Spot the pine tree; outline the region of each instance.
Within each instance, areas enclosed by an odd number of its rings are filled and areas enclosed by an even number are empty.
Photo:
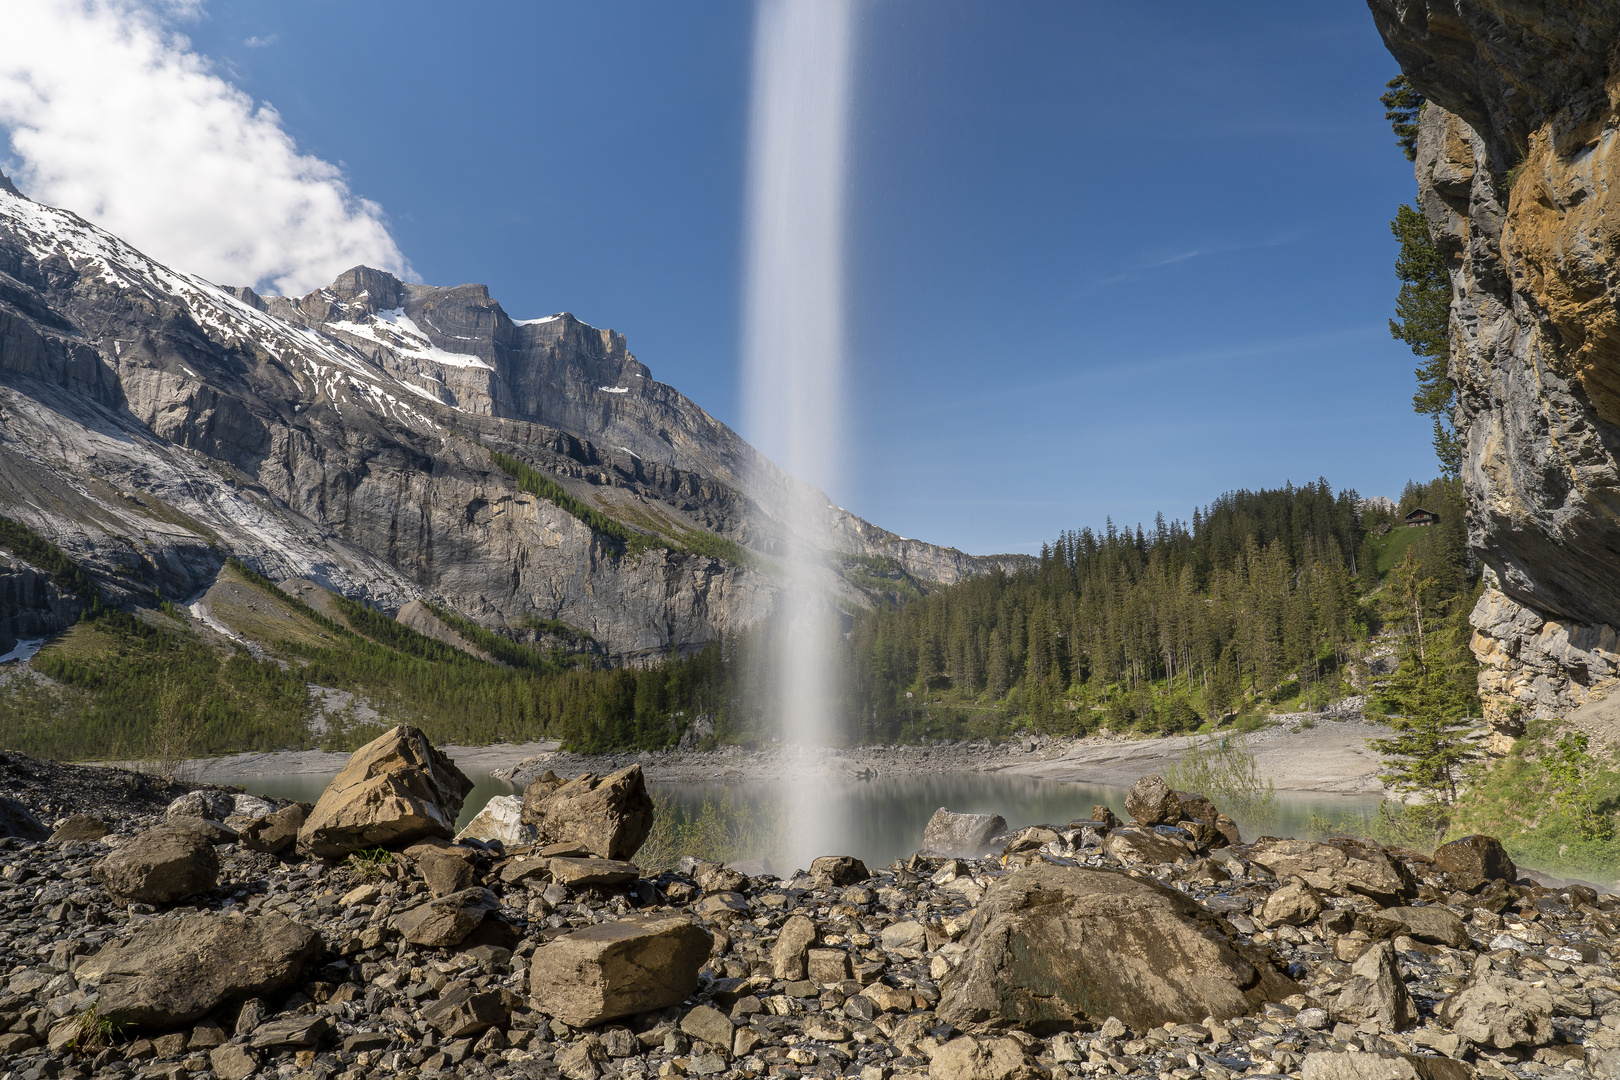
[[[1418,130],[1417,118],[1425,102],[1424,96],[1415,89],[1403,73],[1386,82],[1387,92],[1380,97],[1380,101],[1386,108],[1385,119],[1390,122],[1392,130],[1407,160],[1415,161]]]
[[[1449,374],[1451,285],[1447,263],[1431,237],[1425,217],[1416,206],[1400,205],[1390,231],[1401,242],[1395,270],[1401,284],[1396,303],[1396,318],[1389,323],[1392,336],[1406,343],[1421,362],[1414,371],[1418,386],[1412,400],[1415,412],[1432,417],[1434,449],[1446,476],[1453,479],[1460,474],[1461,443],[1451,426],[1456,403],[1456,386]]]

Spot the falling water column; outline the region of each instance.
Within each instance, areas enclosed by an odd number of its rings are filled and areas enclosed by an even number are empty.
[[[839,477],[840,407],[844,339],[843,256],[847,121],[851,62],[852,0],[758,0],[754,45],[743,348],[748,429],[754,444],[803,484],[789,484],[776,510],[788,536],[786,578],[781,596],[773,682],[786,743],[807,755],[802,774],[815,775],[820,763],[807,759],[831,741],[836,690],[833,675],[837,612],[815,578],[828,544],[826,490],[836,490]],[[847,832],[830,784],[795,784],[789,810],[795,841],[786,855],[802,868],[813,855],[841,853]]]

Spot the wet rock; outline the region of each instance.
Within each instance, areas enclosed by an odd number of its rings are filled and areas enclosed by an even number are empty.
[[[1417,1011],[1401,977],[1393,947],[1388,941],[1373,944],[1352,966],[1351,976],[1330,1009],[1333,1020],[1355,1024],[1374,1022],[1385,1032],[1401,1031],[1414,1025],[1417,1020]]]
[[[1493,837],[1475,834],[1441,845],[1434,851],[1433,858],[1436,868],[1452,876],[1462,889],[1476,891],[1492,880],[1512,882],[1518,878],[1518,870],[1498,839]]]
[[[522,796],[522,823],[534,827],[539,843],[573,842],[581,845],[589,852],[603,859],[627,860],[639,850],[652,826],[654,810],[639,763],[605,776],[588,774],[564,783],[548,772],[528,785]]]
[[[955,1024],[1015,1024],[1037,1031],[1117,1016],[1137,1029],[1242,1015],[1298,992],[1299,987],[1258,956],[1247,956],[1192,899],[1163,886],[1110,871],[1047,864],[1021,870],[998,882],[985,896],[966,942],[968,955],[942,980],[938,1016]]]
[[[798,980],[806,977],[808,949],[815,943],[817,932],[814,922],[806,916],[794,915],[785,922],[771,951],[771,959],[774,977],[783,980]]]
[[[712,942],[710,935],[689,918],[680,916],[643,916],[589,926],[559,938],[534,950],[529,981],[532,1007],[576,1027],[592,1026],[607,1020],[677,1004],[697,989],[699,971],[709,958]]]
[[[85,814],[75,814],[60,823],[50,835],[49,842],[55,844],[94,841],[108,834],[108,827],[100,818]]]
[[[409,943],[431,947],[452,947],[462,943],[488,914],[497,910],[500,904],[494,894],[483,888],[471,888],[411,907],[393,918],[393,926]]]
[[[1472,980],[1465,988],[1444,1000],[1438,1011],[1439,1019],[1460,1036],[1480,1045],[1504,1049],[1519,1046],[1543,1046],[1553,1038],[1552,1016],[1554,1005],[1551,994],[1544,988],[1532,986],[1527,982],[1488,972]]]
[[[359,850],[382,846],[401,847],[430,837],[451,838],[461,805],[472,786],[471,781],[417,729],[398,725],[353,753],[344,768],[327,787],[299,831],[298,850],[322,858],[340,858]]]
[[[976,1038],[972,1036],[961,1036],[946,1043],[935,1052],[928,1069],[929,1080],[1039,1080],[1040,1071],[1032,1067],[1022,1043],[1012,1037],[990,1038]]]
[[[147,922],[128,940],[106,946],[83,962],[75,974],[82,981],[98,987],[98,1013],[112,1022],[142,1028],[166,1028],[196,1020],[228,1002],[278,994],[294,986],[322,951],[320,935],[279,914],[228,917],[201,914]]]
[[[508,849],[538,842],[538,830],[533,826],[525,824],[522,819],[523,797],[515,795],[493,796],[456,836],[456,840],[471,839],[486,842],[498,842]]]
[[[857,884],[868,879],[870,875],[862,860],[849,856],[822,856],[813,860],[810,869],[811,878],[822,888],[842,888]]]
[[[250,820],[239,831],[242,845],[251,850],[273,855],[279,855],[291,849],[297,841],[299,831],[305,823],[306,813],[304,805],[294,803]]]
[[[1161,824],[1172,824],[1181,819],[1182,815],[1181,803],[1175,792],[1168,787],[1158,774],[1149,774],[1138,779],[1126,795],[1126,810],[1136,822],[1149,827]]]
[[[406,848],[404,855],[411,860],[434,897],[440,898],[468,889],[473,882],[477,856],[471,849],[438,841],[425,841]]]
[[[24,804],[14,798],[0,797],[0,836],[36,841],[48,839],[51,831],[31,813]]]
[[[988,851],[990,838],[1006,832],[1008,827],[1004,818],[997,814],[970,814],[954,813],[942,807],[935,811],[925,827],[921,848],[927,855],[976,857]]]
[[[113,897],[124,902],[173,903],[206,893],[214,888],[220,871],[219,858],[212,843],[201,835],[166,826],[146,830],[127,840],[95,865],[93,873]]]
[[[1328,842],[1264,839],[1250,846],[1248,858],[1281,879],[1297,874],[1318,891],[1337,896],[1365,895],[1385,906],[1397,904],[1402,898],[1416,892],[1410,873],[1401,862],[1390,859],[1379,845],[1370,841],[1338,839]]]
[[[1267,897],[1257,918],[1264,925],[1273,927],[1280,925],[1302,926],[1315,921],[1325,908],[1324,901],[1306,880],[1296,875],[1291,875],[1281,886]]]

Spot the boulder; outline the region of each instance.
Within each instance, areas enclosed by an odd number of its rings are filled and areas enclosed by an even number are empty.
[[[842,888],[857,884],[868,879],[870,875],[862,860],[850,856],[824,856],[813,859],[810,868],[810,875],[820,888]]]
[[[473,883],[477,857],[471,849],[434,840],[414,844],[405,850],[404,855],[412,861],[434,897],[439,898],[468,889]]]
[[[471,839],[487,843],[498,842],[504,847],[509,848],[537,843],[538,831],[534,826],[524,824],[522,819],[523,799],[520,794],[493,796],[456,836],[456,840]]]
[[[248,849],[268,854],[279,855],[293,847],[306,820],[305,806],[296,802],[246,822],[239,831],[242,845]]]
[[[235,843],[239,840],[239,835],[235,830],[218,820],[199,817],[181,816],[167,819],[162,827],[172,831],[188,833],[199,837],[216,846]]]
[[[678,1004],[697,990],[699,972],[710,956],[712,941],[709,933],[685,916],[654,915],[628,918],[584,927],[537,948],[532,956],[529,984],[533,1008],[575,1027],[587,1027],[612,1019]]]
[[[74,974],[81,983],[97,987],[99,1015],[115,1024],[161,1029],[192,1022],[226,1003],[281,994],[295,985],[322,953],[322,940],[314,931],[279,914],[256,916],[223,916],[202,914],[146,922],[127,940],[110,944],[85,960]]]
[[[680,1030],[694,1038],[700,1039],[716,1048],[722,1056],[729,1057],[735,1032],[735,1024],[723,1013],[709,1005],[700,1005],[687,1012],[680,1022]]]
[[[790,917],[783,925],[771,950],[771,960],[775,979],[791,981],[806,978],[807,956],[809,948],[815,943],[817,932],[814,922],[806,916],[797,914]]]
[[[121,902],[173,903],[207,893],[215,887],[220,870],[220,861],[212,843],[202,835],[165,825],[149,829],[125,841],[94,866],[93,874],[106,888],[110,895]]]
[[[1488,972],[1472,980],[1465,988],[1444,1000],[1438,1010],[1438,1018],[1456,1034],[1477,1044],[1503,1050],[1519,1046],[1541,1046],[1551,1042],[1554,1033],[1552,1024],[1553,998],[1545,988],[1533,986],[1527,982]]]
[[[1356,1050],[1341,1051],[1320,1051],[1307,1054],[1302,1065],[1301,1080],[1473,1080],[1477,1073],[1470,1064],[1447,1057],[1429,1057],[1397,1053],[1367,1053]]]
[[[1014,1025],[1040,1032],[1118,1017],[1138,1031],[1170,1023],[1200,1023],[1207,1017],[1226,1018],[1255,1012],[1262,1004],[1297,994],[1300,988],[1259,954],[1227,938],[1212,915],[1187,896],[1153,881],[1104,870],[1044,864],[1020,870],[996,883],[985,896],[965,940],[967,955],[942,981],[938,1017],[957,1025]]]
[[[1386,1033],[1404,1030],[1417,1024],[1417,1010],[1402,980],[1393,947],[1389,941],[1380,941],[1370,947],[1352,966],[1351,976],[1328,1012],[1333,1020],[1352,1024],[1375,1023]]]
[[[509,1022],[512,1006],[500,990],[478,992],[470,983],[458,982],[444,988],[436,1000],[422,1009],[422,1019],[443,1037],[449,1039],[467,1038],[493,1027],[505,1027]]]
[[[1272,927],[1285,924],[1295,926],[1301,926],[1315,921],[1326,907],[1321,897],[1309,883],[1297,875],[1292,875],[1264,901],[1258,919],[1265,926]]]
[[[929,1080],[1037,1080],[1045,1074],[1032,1066],[1022,1043],[1013,1037],[979,1038],[965,1035],[951,1040],[936,1050],[928,1068]]]
[[[1161,834],[1149,829],[1131,826],[1111,830],[1103,841],[1104,850],[1125,863],[1173,863],[1177,860],[1197,854],[1194,846],[1177,838]]]
[[[1418,941],[1463,950],[1474,948],[1464,920],[1443,906],[1429,905],[1420,907],[1394,907],[1379,912],[1380,917],[1398,922],[1402,925],[1402,932]]]
[[[1250,847],[1248,855],[1250,861],[1266,869],[1280,879],[1296,874],[1319,891],[1337,896],[1364,895],[1384,906],[1398,904],[1401,898],[1415,893],[1415,886],[1410,873],[1402,862],[1389,859],[1381,847],[1374,842],[1354,839],[1337,839],[1327,842],[1264,838]]]
[[[620,860],[577,858],[554,858],[549,861],[552,880],[573,888],[615,888],[633,884],[640,875],[639,868],[632,863]]]
[[[1180,801],[1175,792],[1168,787],[1158,774],[1149,774],[1138,779],[1131,787],[1126,798],[1126,810],[1137,823],[1150,827],[1161,824],[1172,824],[1181,819],[1182,811]]]
[[[1220,815],[1213,803],[1203,795],[1175,790],[1175,795],[1180,805],[1181,815],[1179,820],[1202,822],[1213,826]]]
[[[234,812],[235,796],[232,792],[209,789],[201,789],[186,793],[170,803],[165,812],[166,819],[171,820],[182,817],[211,819],[222,822]]]
[[[104,837],[109,831],[107,825],[100,818],[85,814],[75,814],[62,821],[49,836],[49,843],[57,844],[93,841]]]
[[[1469,891],[1476,891],[1492,879],[1514,883],[1519,872],[1499,840],[1493,837],[1475,834],[1438,846],[1432,857],[1437,868],[1455,878],[1460,887]]]
[[[280,1016],[257,1026],[252,1033],[250,1044],[254,1049],[267,1049],[283,1047],[317,1047],[332,1030],[332,1021],[326,1015],[295,1013],[291,1015]]]
[[[429,947],[452,947],[462,943],[486,916],[499,908],[498,900],[488,889],[470,888],[411,907],[393,917],[393,925],[409,943]]]
[[[586,774],[565,784],[548,771],[527,786],[522,797],[521,823],[533,826],[539,843],[574,842],[601,858],[620,860],[631,858],[643,843],[653,824],[654,809],[640,765],[634,765],[605,776]]]
[[[13,798],[0,796],[0,836],[36,841],[47,840],[51,831],[33,815],[24,804]]]
[[[246,1048],[236,1044],[225,1044],[210,1051],[209,1062],[215,1074],[223,1080],[247,1080],[258,1068],[258,1059]]]
[[[925,827],[921,847],[923,853],[930,856],[947,857],[978,857],[988,852],[990,838],[1006,832],[1008,827],[1004,818],[997,814],[974,814],[954,813],[942,807],[935,811]]]
[[[1097,804],[1093,806],[1091,820],[1111,829],[1120,827],[1123,823],[1117,816],[1110,807],[1104,804]]]
[[[297,845],[303,853],[329,859],[341,858],[353,852],[374,847],[401,847],[431,837],[450,839],[455,833],[454,824],[472,783],[447,756],[432,746],[424,734],[412,727],[396,726],[353,753],[340,773],[325,790],[299,831]]]

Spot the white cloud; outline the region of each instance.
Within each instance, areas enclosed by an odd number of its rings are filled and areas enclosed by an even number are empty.
[[[286,294],[300,294],[330,282],[339,272],[360,263],[408,275],[410,267],[388,231],[380,205],[352,194],[340,168],[300,152],[271,105],[259,104],[211,70],[209,62],[161,20],[198,14],[199,0],[158,0],[162,15],[137,0],[23,0],[6,5],[4,33],[0,33],[0,125],[9,135],[18,187],[35,199],[72,210],[119,235],[159,260],[222,284],[249,284]]]
[[[267,37],[261,37],[257,35],[251,36],[244,40],[243,44],[250,48],[260,48],[272,46],[279,41],[279,34],[272,34]]]

